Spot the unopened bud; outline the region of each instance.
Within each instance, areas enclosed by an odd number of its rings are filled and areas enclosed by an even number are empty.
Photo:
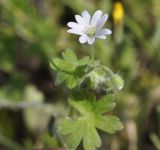
[[[124,85],[124,81],[120,75],[115,74],[112,79],[113,81],[114,86],[117,90],[121,90],[122,89]]]

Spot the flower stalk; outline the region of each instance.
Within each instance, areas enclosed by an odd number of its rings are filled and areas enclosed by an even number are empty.
[[[91,60],[94,67],[95,67],[95,57],[94,46],[92,44],[91,49]]]

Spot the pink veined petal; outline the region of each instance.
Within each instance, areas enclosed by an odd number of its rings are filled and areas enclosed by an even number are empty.
[[[86,21],[87,25],[89,25],[91,17],[89,13],[87,13],[89,12],[85,10],[82,12],[82,16],[85,21]]]
[[[89,45],[92,45],[95,41],[95,37],[91,37],[93,38],[88,38],[88,41],[87,41]]]
[[[96,25],[99,20],[100,18],[101,20],[102,12],[101,10],[98,10],[93,14],[90,25],[96,26]]]
[[[98,20],[96,27],[97,31],[99,31],[104,25],[108,18],[108,14],[104,14],[100,20],[99,18],[99,22]]]
[[[95,35],[98,36],[102,36],[109,35],[113,32],[112,31],[106,28],[101,30]]]
[[[80,35],[83,35],[83,32],[81,30],[74,28],[75,29],[70,29],[66,31],[69,33]]]
[[[79,42],[82,43],[86,43],[89,37],[88,36],[84,34],[85,35],[81,35],[79,38]]]
[[[84,19],[79,15],[75,15],[76,20],[78,23],[79,24],[85,26],[87,25]]]

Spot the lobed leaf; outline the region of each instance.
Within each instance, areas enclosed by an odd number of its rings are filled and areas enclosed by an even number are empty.
[[[111,133],[111,134],[115,133],[115,132],[123,129],[123,125],[122,124],[119,120],[120,119],[114,116],[98,116],[100,117],[96,117],[95,120],[95,125],[97,128],[102,130],[103,131],[108,132],[106,133]]]
[[[52,68],[56,67],[54,68],[57,68],[57,70],[67,72],[74,72],[76,68],[74,65],[64,60],[58,58],[54,58],[53,60],[52,58],[52,63],[54,67]]]
[[[80,143],[82,139],[83,135],[84,127],[85,124],[84,119],[78,118],[80,119],[74,120],[73,120],[69,118],[68,118],[66,119],[65,119],[62,121],[61,122],[58,129],[59,129],[58,132],[64,139],[66,143],[68,148],[71,149],[76,149]]]
[[[66,50],[62,53],[62,55],[64,59],[65,60],[70,63],[76,65],[78,64],[78,60],[76,55],[72,50],[68,49]]]
[[[65,81],[68,77],[68,74],[67,74],[63,72],[58,72],[57,77],[55,83],[56,85],[60,84]]]
[[[71,118],[68,118],[61,120],[59,124],[59,126],[57,130],[57,133],[63,135],[69,134],[70,133],[74,131],[73,128],[74,130],[74,122]]]
[[[84,56],[86,57],[81,58],[78,63],[79,66],[88,65],[91,61],[89,56]]]
[[[75,77],[72,75],[68,75],[66,79],[66,86],[70,89],[74,88],[77,84],[77,80],[76,77]]]
[[[113,96],[111,93],[110,95],[106,95],[99,99],[94,105],[95,108],[94,111],[96,114],[101,114],[111,111],[113,108],[114,110],[114,108],[116,104],[113,100]]]
[[[53,59],[50,63],[50,66],[53,70],[57,70],[58,69],[53,62]]]
[[[69,100],[70,105],[76,109],[81,115],[85,115],[89,113],[92,113],[93,106],[91,105],[89,101],[85,100],[75,101],[74,97],[70,97]]]
[[[83,145],[85,150],[97,150],[95,149],[101,146],[101,140],[97,132],[97,131],[93,125],[94,124],[89,124],[91,123],[87,122],[84,129],[83,141]]]
[[[67,136],[66,141],[67,145],[69,149],[76,149],[80,143],[82,139],[84,131],[84,127],[85,123],[84,120],[78,119],[75,121],[73,132]]]
[[[50,64],[52,68],[53,69],[57,71],[59,71],[58,72],[55,84],[61,84],[62,82],[70,89],[72,89],[79,85],[79,83],[80,79],[84,76],[86,72],[85,71],[87,66],[84,65],[87,65],[89,62],[89,57],[87,56],[83,58],[78,61],[76,54],[71,50],[69,48],[62,53],[63,59],[59,59],[59,58],[52,59],[51,64]]]

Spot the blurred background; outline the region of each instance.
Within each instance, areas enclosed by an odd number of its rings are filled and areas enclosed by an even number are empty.
[[[113,113],[120,117],[125,127],[123,130],[113,135],[101,133],[103,144],[100,150],[160,150],[160,0],[124,0],[120,1],[108,0],[0,0],[0,150],[43,150],[59,150],[64,148],[55,131],[54,124],[56,119],[65,116],[68,112],[68,107],[66,98],[69,92],[62,86],[54,86],[55,74],[50,68],[49,63],[51,59],[58,56],[67,48],[71,48],[77,53],[79,57],[89,54],[89,46],[78,43],[78,37],[67,33],[67,22],[71,21],[75,21],[74,14],[80,14],[84,10],[88,10],[92,15],[95,10],[101,9],[105,13],[109,13],[109,18],[105,26],[113,30],[112,36],[107,36],[107,40],[97,40],[95,46],[95,51],[96,59],[99,59],[105,65],[109,67],[116,73],[118,72],[124,79],[125,83],[125,88],[116,95],[117,106]]]

